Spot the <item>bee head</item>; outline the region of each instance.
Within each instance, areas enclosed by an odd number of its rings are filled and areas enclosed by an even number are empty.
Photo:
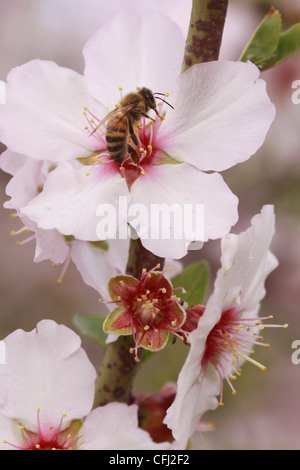
[[[152,108],[150,109],[156,110],[156,103],[155,98],[151,90],[147,88],[143,87],[139,92],[139,94],[143,97],[148,108]]]

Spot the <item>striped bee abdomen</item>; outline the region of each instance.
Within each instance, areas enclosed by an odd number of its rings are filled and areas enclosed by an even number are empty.
[[[108,152],[111,158],[119,164],[121,164],[127,152],[128,136],[128,121],[126,116],[120,116],[116,115],[108,121],[106,129],[106,143]]]

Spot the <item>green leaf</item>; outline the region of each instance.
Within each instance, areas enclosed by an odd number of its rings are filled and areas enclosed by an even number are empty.
[[[75,315],[73,321],[75,325],[81,333],[93,339],[99,344],[105,348],[106,344],[107,334],[103,330],[103,324],[106,318],[106,317],[98,315],[89,315],[85,316]]]
[[[297,50],[300,46],[300,23],[297,23],[289,28],[289,29],[281,34],[279,41],[278,47],[276,64],[280,63],[288,57]]]
[[[297,50],[300,46],[300,22],[292,26],[286,31],[282,33],[282,22],[281,15],[278,10],[271,8],[270,12],[266,15],[258,27],[242,53],[239,60],[245,62],[249,60],[252,62],[262,71],[266,70],[282,62]]]
[[[208,285],[210,278],[210,270],[209,266],[206,262],[202,261],[200,262],[196,262],[192,264],[187,267],[180,273],[173,277],[171,280],[173,287],[182,287],[186,290],[186,294],[180,294],[181,299],[188,303],[189,306],[204,303]]]
[[[239,60],[245,62],[249,60],[259,67],[261,70],[265,68],[267,64],[273,63],[276,59],[279,40],[281,32],[282,22],[280,12],[272,8],[268,14],[264,18],[254,33],[254,34],[246,46]]]

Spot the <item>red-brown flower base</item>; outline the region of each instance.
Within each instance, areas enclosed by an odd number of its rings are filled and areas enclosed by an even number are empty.
[[[151,351],[157,351],[163,348],[167,343],[170,332],[182,338],[185,336],[181,327],[185,321],[186,316],[184,310],[179,303],[180,299],[174,294],[174,290],[171,284],[165,276],[163,272],[152,270],[148,272],[145,269],[140,280],[128,275],[118,275],[110,279],[108,286],[112,301],[118,305],[108,316],[104,323],[104,332],[120,335],[133,335],[135,342],[135,347],[133,351],[137,360],[137,351],[140,346]]]

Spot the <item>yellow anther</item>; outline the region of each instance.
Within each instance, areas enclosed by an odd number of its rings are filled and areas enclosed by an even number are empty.
[[[234,396],[238,395],[237,394],[237,393],[234,389],[232,392],[233,397]]]
[[[84,109],[86,112],[88,108],[85,106]]]
[[[85,126],[84,129],[87,130],[88,130],[88,126]]]
[[[145,325],[144,330],[146,331],[150,329],[150,326],[149,325]]]
[[[91,120],[90,118],[90,123],[94,124],[93,123],[95,122],[93,118]]]
[[[120,86],[118,87],[119,91],[122,91],[124,89]]]
[[[169,93],[167,91],[165,94],[165,97],[168,97],[169,95]]]
[[[19,241],[17,241],[16,245],[17,243],[17,246],[22,246],[22,243]]]
[[[87,171],[85,174],[85,176],[89,176],[90,174],[91,173]]]
[[[221,408],[222,406],[223,408],[224,404],[223,402],[219,402],[218,404]]]
[[[14,219],[15,218],[17,217],[17,213],[12,213],[11,212],[10,217]]]
[[[54,428],[54,426],[52,425],[50,426],[49,427],[50,430]]]
[[[145,176],[145,171],[143,169],[141,172],[142,177],[143,176]]]
[[[56,285],[61,285],[62,283],[62,279],[57,279],[56,283],[58,284]]]
[[[10,236],[13,236],[11,237],[15,236],[15,231],[13,230],[10,231]]]
[[[152,144],[151,146],[150,144],[146,147],[150,150],[152,150],[153,146],[152,148]]]
[[[139,85],[138,87],[137,85],[136,90],[139,91],[140,89]]]

